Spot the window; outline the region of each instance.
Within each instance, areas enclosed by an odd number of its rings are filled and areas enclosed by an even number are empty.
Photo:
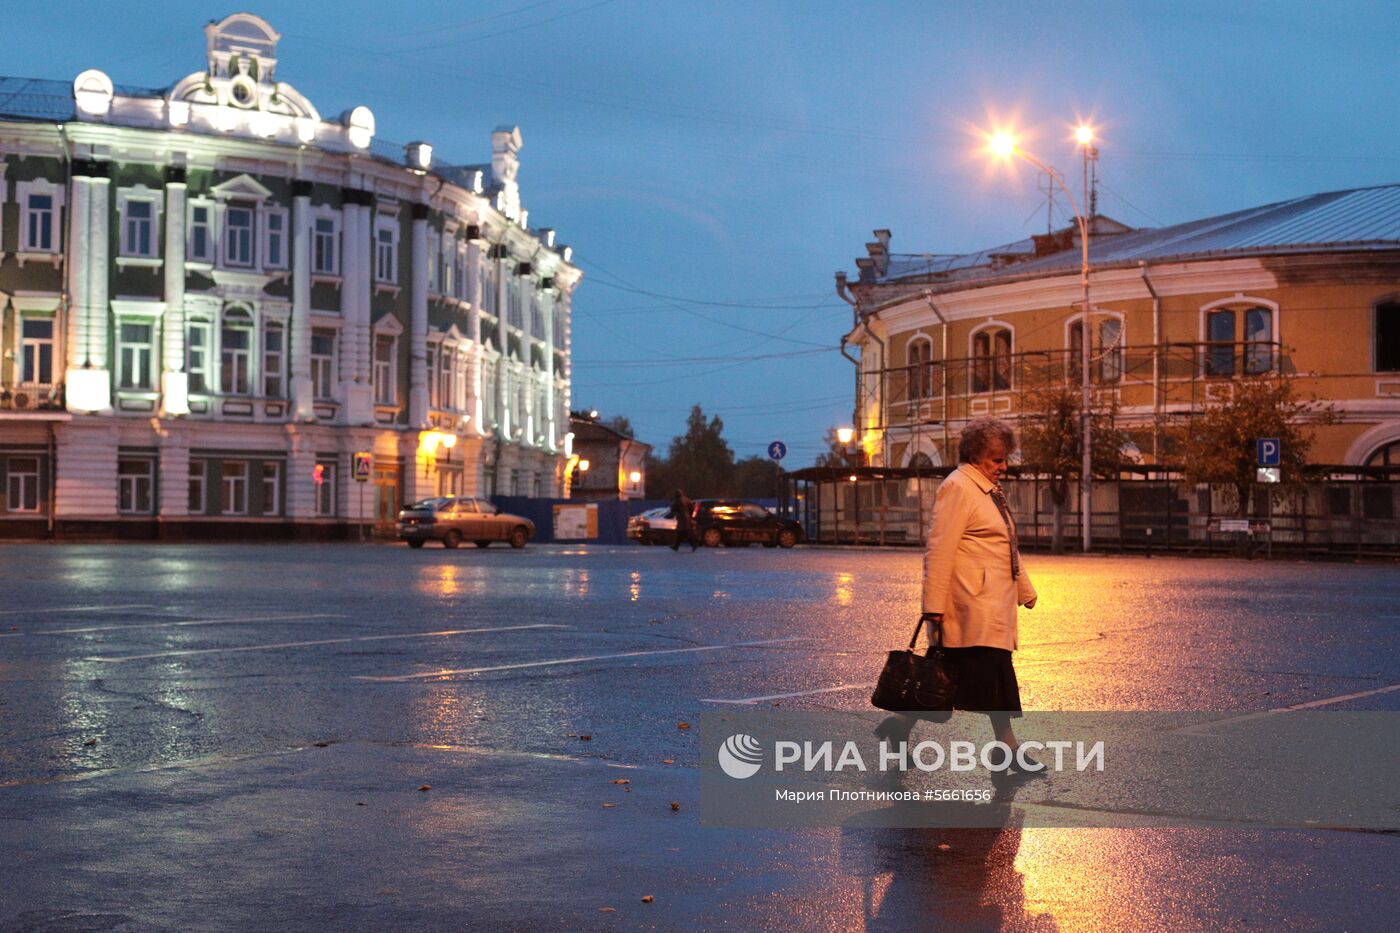
[[[454,268],[455,296],[460,299],[465,299],[467,295],[466,280],[466,244],[458,244],[454,252]]]
[[[1123,350],[1121,345],[1122,321],[1115,316],[1099,319],[1097,328],[1098,342],[1090,344],[1091,362],[1090,371],[1092,379],[1098,383],[1115,383],[1121,380],[1124,368]],[[1067,366],[1070,381],[1076,384],[1082,379],[1083,347],[1083,319],[1071,323],[1069,331],[1069,348]]]
[[[934,394],[933,385],[933,369],[931,360],[932,348],[931,342],[925,339],[916,339],[909,344],[909,367],[908,378],[909,389],[908,394],[911,401],[930,397]]]
[[[1369,456],[1366,462],[1366,466],[1400,466],[1400,441],[1393,441],[1378,449]]]
[[[485,260],[480,263],[481,291],[481,299],[482,310],[491,315],[496,315],[498,303],[497,265],[494,260]]]
[[[56,213],[55,200],[52,194],[30,193],[26,198],[23,225],[23,250],[29,252],[54,252],[56,240]]]
[[[285,327],[280,323],[274,322],[266,325],[263,342],[263,395],[268,398],[284,398]]]
[[[39,512],[38,484],[39,478],[39,461],[37,457],[10,457],[7,462],[6,477],[6,507],[8,512]]]
[[[1002,328],[993,328],[975,333],[973,340],[972,391],[976,393],[1009,389],[1011,382],[1011,335],[1009,330]]]
[[[427,373],[428,403],[430,408],[438,408],[443,407],[440,400],[439,379],[438,373],[441,355],[441,347],[440,343],[429,342],[427,346],[427,358],[426,365]]]
[[[210,325],[205,322],[193,322],[188,325],[186,345],[186,369],[188,376],[188,392],[193,393],[207,393],[210,389],[209,358],[210,336]]]
[[[234,266],[249,267],[253,265],[254,210],[249,206],[229,206],[226,211],[224,246],[225,250],[224,260],[227,265]]]
[[[248,467],[247,461],[224,461],[222,465],[222,514],[247,515]]]
[[[1206,374],[1216,376],[1234,376],[1241,367],[1246,374],[1259,374],[1268,372],[1273,367],[1274,355],[1273,314],[1268,308],[1257,307],[1241,311],[1230,309],[1211,310],[1206,316]],[[1242,334],[1236,331],[1237,324],[1243,328]]]
[[[510,325],[517,328],[523,328],[523,322],[521,302],[521,282],[517,279],[511,279],[507,284],[507,320]]]
[[[326,329],[316,329],[312,331],[310,350],[311,373],[314,399],[330,399],[334,397],[335,381],[335,346],[336,334],[334,330]]]
[[[438,373],[438,392],[441,403],[441,407],[455,410],[461,407],[459,400],[454,392],[456,361],[456,353],[453,347],[444,345],[441,351],[441,358]]]
[[[25,383],[52,384],[53,379],[53,337],[54,321],[47,319],[23,319],[21,329],[21,381]]]
[[[438,292],[440,252],[440,243],[438,233],[429,227],[427,234],[427,265],[428,277],[427,288],[430,294]]]
[[[154,467],[152,459],[118,459],[118,512],[126,514],[150,514],[153,510]]]
[[[320,217],[315,220],[313,232],[313,272],[326,275],[336,275],[338,270],[337,227],[334,218]]]
[[[1231,310],[1214,311],[1207,315],[1207,355],[1206,374],[1211,375],[1233,375],[1235,370],[1234,352],[1235,312]]]
[[[264,224],[264,265],[269,268],[284,269],[287,265],[287,241],[286,237],[287,221],[287,212],[282,209],[271,209],[266,212]]]
[[[211,262],[213,257],[213,241],[210,222],[211,208],[209,204],[192,204],[190,208],[188,240],[188,259],[192,261]]]
[[[336,466],[334,462],[321,461],[316,464],[316,516],[321,517],[330,517],[336,515]]]
[[[156,253],[156,238],[154,234],[155,209],[152,200],[136,199],[125,200],[124,220],[121,242],[121,255],[132,257],[154,257]]]
[[[376,336],[372,376],[375,400],[377,404],[392,405],[396,403],[395,356],[396,344],[394,337]]]
[[[442,246],[440,258],[441,262],[441,294],[450,296],[455,294],[455,240],[450,234],[444,234],[442,238]]]
[[[124,389],[150,389],[152,385],[152,338],[153,326],[148,323],[119,322],[118,331],[118,359],[119,363],[118,386]]]
[[[1374,312],[1374,364],[1376,372],[1400,372],[1400,301],[1388,301],[1376,305]]]
[[[384,283],[397,283],[397,239],[395,230],[392,226],[382,225],[376,231],[375,256],[375,275],[376,281]]]
[[[262,465],[262,514],[269,516],[280,515],[280,474],[281,464],[276,462],[269,462],[265,461]]]
[[[207,461],[193,459],[189,462],[188,475],[188,510],[190,514],[197,515],[203,514],[207,511],[206,487]]]
[[[540,339],[544,339],[545,335],[543,312],[539,293],[535,291],[530,302],[531,334]]]
[[[231,309],[225,313],[220,335],[220,389],[223,394],[246,395],[250,393],[250,361],[252,326],[251,316],[239,309]]]

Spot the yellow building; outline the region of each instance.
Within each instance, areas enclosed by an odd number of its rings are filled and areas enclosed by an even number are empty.
[[[1400,184],[1320,194],[1160,229],[1132,230],[1104,217],[1093,218],[1090,240],[1090,370],[1099,404],[1115,398],[1137,449],[1129,457],[1151,464],[1158,449],[1153,423],[1199,409],[1246,375],[1274,371],[1298,376],[1298,389],[1334,405],[1337,424],[1317,429],[1309,460],[1328,465],[1400,465]],[[838,274],[837,289],[854,307],[854,323],[842,346],[858,351],[856,422],[871,465],[897,467],[954,464],[958,431],[970,418],[991,414],[1015,420],[1022,412],[1021,393],[1058,380],[1079,384],[1083,318],[1077,232],[1065,230],[969,255],[892,254],[889,230],[878,230],[854,282]]]

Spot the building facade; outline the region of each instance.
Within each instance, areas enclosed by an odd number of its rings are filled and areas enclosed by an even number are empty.
[[[570,299],[582,276],[551,230],[530,227],[517,180],[521,135],[509,126],[492,132],[489,164],[445,164],[426,141],[398,146],[376,138],[374,113],[360,105],[331,120],[278,75],[277,33],[257,15],[237,14],[206,27],[206,66],[166,89],[125,88],[93,69],[66,83],[0,77],[0,536],[107,534],[142,537],[233,534],[336,536],[365,522],[390,523],[402,503],[431,494],[560,496],[569,441]],[[364,486],[352,475],[358,451],[373,454]]]
[[[1086,329],[1091,351],[1090,373],[1096,405],[1115,403],[1133,441],[1127,459],[1148,464],[1161,461],[1159,424],[1200,410],[1228,393],[1242,378],[1272,372],[1294,375],[1300,393],[1332,404],[1338,422],[1317,429],[1309,460],[1320,465],[1400,465],[1400,185],[1314,195],[1162,229],[1133,230],[1100,216],[1091,221],[1089,326],[1081,302],[1078,232],[1068,229],[968,255],[891,254],[889,230],[876,231],[853,281],[839,273],[836,288],[854,307],[853,327],[841,343],[857,366],[855,420],[869,464],[880,466],[934,466],[956,463],[957,436],[968,419],[991,414],[1016,420],[1028,412],[1027,392],[1057,383],[1080,385],[1081,351]]]
[[[653,448],[600,422],[593,415],[574,413],[571,418],[574,456],[569,498],[598,501],[638,499],[645,498],[646,478],[646,460]]]

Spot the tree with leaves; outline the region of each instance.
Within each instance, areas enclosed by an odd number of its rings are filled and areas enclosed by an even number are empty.
[[[1063,518],[1069,501],[1071,484],[1078,481],[1082,471],[1082,390],[1064,383],[1057,383],[1029,389],[1022,395],[1020,444],[1025,468],[1047,477],[1053,509],[1052,549],[1056,554],[1063,550]],[[1118,407],[1116,401],[1103,408],[1090,410],[1093,470],[1097,476],[1113,476],[1122,464],[1122,450],[1128,440],[1127,434],[1118,427]]]
[[[601,422],[602,425],[628,438],[635,439],[635,431],[628,418],[623,415],[617,415],[605,421]]]
[[[666,479],[669,486],[661,497],[669,497],[675,488],[681,488],[692,498],[726,496],[732,491],[735,463],[733,451],[723,437],[723,421],[718,415],[707,419],[700,405],[696,403],[688,416],[685,434],[674,437],[671,441],[665,466],[658,477]],[[664,491],[648,483],[648,493]]]
[[[854,439],[849,445],[842,444],[839,439],[836,428],[829,428],[826,433],[827,451],[817,456],[814,465],[818,467],[832,467],[841,468],[854,467],[862,465],[862,449],[859,443]]]
[[[1215,403],[1165,426],[1171,460],[1189,486],[1205,483],[1228,484],[1233,489],[1237,516],[1247,516],[1252,508],[1252,493],[1257,478],[1257,440],[1276,437],[1281,443],[1281,480],[1292,483],[1302,479],[1313,439],[1313,427],[1336,423],[1336,409],[1313,398],[1301,399],[1291,376],[1272,373],[1237,378]]]

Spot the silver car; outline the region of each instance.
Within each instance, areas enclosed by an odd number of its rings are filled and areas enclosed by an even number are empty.
[[[465,541],[472,541],[479,547],[487,547],[494,541],[508,541],[513,548],[522,548],[535,534],[535,524],[527,518],[498,511],[490,501],[467,497],[436,497],[417,502],[405,507],[398,515],[398,536],[413,548],[420,548],[427,540],[438,540],[447,548],[455,548]]]

